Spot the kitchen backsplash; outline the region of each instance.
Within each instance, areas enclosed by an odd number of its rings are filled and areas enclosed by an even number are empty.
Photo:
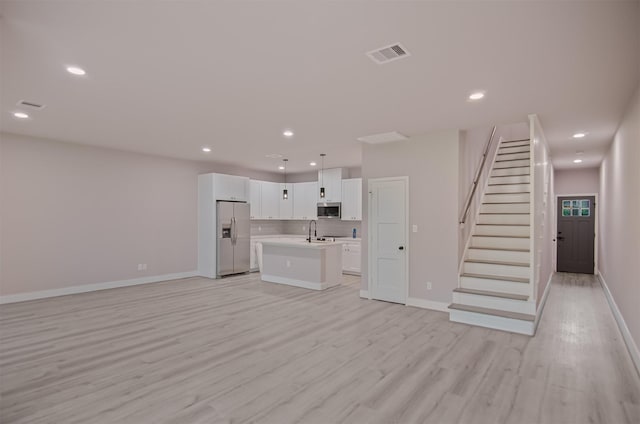
[[[250,234],[253,236],[264,235],[270,235],[285,234],[285,227],[284,223],[287,221],[273,220],[251,220],[251,230]]]
[[[356,237],[361,237],[361,221],[344,221],[325,219],[319,219],[317,222],[317,232],[318,236],[332,236],[351,237],[353,229],[356,228]],[[284,224],[284,234],[290,234],[304,235],[308,234],[309,227],[309,221],[301,221],[294,220],[290,221],[282,221]]]

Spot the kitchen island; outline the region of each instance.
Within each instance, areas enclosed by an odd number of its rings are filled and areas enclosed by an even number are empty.
[[[340,284],[342,272],[342,242],[310,242],[306,240],[266,240],[262,242],[262,281],[283,284],[315,290],[323,290]]]

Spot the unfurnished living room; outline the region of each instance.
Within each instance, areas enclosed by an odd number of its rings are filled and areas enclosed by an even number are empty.
[[[633,424],[640,423],[640,99],[640,1],[217,1],[0,0],[0,424],[223,423]]]

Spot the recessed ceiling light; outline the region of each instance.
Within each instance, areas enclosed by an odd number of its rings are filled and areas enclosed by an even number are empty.
[[[582,163],[582,159],[575,159],[573,162],[577,164],[578,163]]]
[[[292,130],[286,129],[288,130],[283,131],[283,135],[286,137],[292,137],[294,134]]]
[[[278,168],[279,170],[283,170],[286,168],[283,166],[279,166]]]
[[[14,111],[13,116],[20,119],[25,119],[29,118],[29,115],[23,112],[15,112]]]
[[[483,92],[475,92],[471,94],[468,96],[469,100],[478,100],[482,99],[485,95],[485,93]]]
[[[70,66],[65,69],[69,72],[69,73],[80,76],[82,76],[86,74],[86,72],[84,69],[74,66]]]
[[[202,150],[203,152],[207,153],[211,152],[211,148],[207,147],[203,147]]]
[[[580,132],[573,134],[573,138],[582,138],[586,136],[586,133]]]
[[[270,158],[276,159],[281,158],[284,156],[280,154],[268,154],[266,155],[265,156],[265,157]]]
[[[315,162],[310,162],[309,166],[310,165],[311,166],[315,166],[318,164]]]

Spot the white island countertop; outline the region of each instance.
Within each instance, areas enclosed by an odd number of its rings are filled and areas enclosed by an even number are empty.
[[[325,248],[328,246],[341,245],[345,242],[341,241],[315,241],[309,242],[305,239],[267,239],[259,241],[264,245],[288,246],[295,247],[303,248],[320,249]]]

